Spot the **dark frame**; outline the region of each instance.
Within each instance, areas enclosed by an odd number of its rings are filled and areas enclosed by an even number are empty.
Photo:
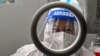
[[[84,42],[86,37],[87,32],[87,28],[86,23],[84,17],[80,11],[71,5],[67,4],[63,2],[53,2],[49,3],[43,6],[39,9],[37,10],[33,17],[31,29],[31,34],[33,42],[39,50],[48,56],[70,56],[71,55],[80,49]],[[73,46],[65,51],[60,52],[56,52],[49,49],[44,46],[43,45],[39,40],[37,34],[37,28],[38,22],[40,18],[43,14],[44,13],[48,10],[52,8],[56,8],[57,7],[66,8],[73,12],[76,16],[80,24],[81,31],[80,31],[78,40],[77,40]]]

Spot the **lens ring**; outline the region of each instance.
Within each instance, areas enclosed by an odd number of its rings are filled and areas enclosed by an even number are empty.
[[[68,56],[76,52],[83,44],[86,37],[87,29],[85,20],[82,14],[74,7],[70,5],[63,2],[53,2],[49,3],[43,6],[39,9],[37,10],[33,17],[31,29],[31,34],[33,42],[39,50],[47,55],[54,56],[63,56],[68,55]],[[80,24],[80,29],[81,27],[79,38],[77,42],[76,41],[75,45],[71,46],[73,47],[66,50],[67,51],[59,52],[53,51],[49,49],[44,46],[43,47],[43,43],[42,45],[38,38],[37,33],[36,29],[37,31],[37,25],[40,18],[46,11],[52,8],[56,8],[57,7],[65,8],[69,10],[75,14]]]

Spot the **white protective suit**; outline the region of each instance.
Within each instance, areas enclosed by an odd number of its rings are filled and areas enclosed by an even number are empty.
[[[66,33],[62,32],[52,33],[53,23],[49,24],[46,24],[46,25],[44,33],[44,41],[42,43],[50,48],[53,48],[59,50],[57,49],[61,49],[67,46],[69,46],[67,45],[73,41],[69,41],[63,37],[65,36],[63,35],[70,36]],[[31,44],[23,46],[16,51],[17,52],[9,56],[46,56],[46,55],[42,53],[36,48],[34,44]],[[70,56],[94,56],[94,54],[89,52],[90,51],[83,46],[79,51],[72,55]],[[82,11],[77,1],[78,0],[71,0],[69,4],[70,4],[76,7],[77,9],[78,7],[78,11],[79,9],[82,13]],[[69,39],[73,40],[75,37],[76,36],[70,35],[71,38]],[[66,0],[61,0],[61,2],[66,2]],[[52,35],[53,33],[53,37]],[[62,38],[61,39],[61,37],[62,37]],[[68,44],[65,44],[66,43]]]
[[[71,42],[71,41],[69,41],[68,40],[64,38],[64,39],[61,39],[62,37],[65,37],[63,36],[64,32],[53,33],[54,34],[53,36],[55,37],[50,37],[50,34],[52,34],[52,33],[50,33],[52,30],[50,30],[50,28],[52,28],[52,24],[51,25],[48,25],[47,23],[46,28],[45,28],[45,37],[44,37],[44,42],[42,42],[44,45],[46,45],[47,47],[53,48],[58,50],[58,49],[61,49],[64,48],[64,47],[69,46],[67,44],[69,44],[69,42]],[[45,56],[45,54],[41,53],[35,46],[34,44],[28,44],[28,45],[25,45],[18,49],[16,52],[17,52],[9,56]],[[84,46],[79,51],[72,55],[71,56],[94,56],[94,54],[88,50],[87,48],[84,47]],[[73,35],[70,35],[72,41],[73,37],[75,37]],[[49,32],[48,32],[48,27],[49,27]],[[68,36],[68,34],[65,34],[66,36]],[[65,45],[64,43],[66,43]],[[48,34],[49,33],[49,34]],[[56,37],[56,38],[55,38]],[[64,39],[65,39],[65,40]],[[52,40],[52,41],[51,41]]]

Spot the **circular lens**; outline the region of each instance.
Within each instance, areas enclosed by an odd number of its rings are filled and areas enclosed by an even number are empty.
[[[76,16],[69,10],[64,8],[53,8],[49,10],[50,11],[45,12],[43,16],[42,15],[38,23],[37,30],[38,34],[37,32],[38,38],[40,41],[45,47],[50,49],[51,50],[56,51],[60,51],[58,52],[64,51],[69,47],[70,47],[73,42],[74,44],[74,41],[78,38],[78,34],[80,30],[80,28],[79,23]]]
[[[59,56],[63,55],[61,56],[66,55],[70,55],[77,51],[82,45],[85,39],[86,33],[86,24],[84,18],[80,12],[72,6],[70,5],[68,5],[62,2],[54,2],[50,3],[46,5],[45,5],[42,7],[34,14],[33,19],[31,31],[32,39],[37,48],[44,53],[48,55],[54,56],[55,55]]]

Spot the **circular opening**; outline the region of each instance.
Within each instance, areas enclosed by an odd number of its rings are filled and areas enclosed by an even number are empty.
[[[38,38],[41,43],[42,44],[47,48],[53,51],[58,52],[66,51],[67,49],[71,48],[72,45],[76,43],[74,42],[77,42],[79,38],[80,32],[81,31],[80,24],[75,14],[73,14],[70,10],[63,8],[52,8],[48,11],[47,11],[43,14],[38,22],[37,28],[37,32]],[[52,14],[53,15],[48,15],[48,14]],[[62,11],[65,10],[67,11]],[[53,10],[54,9],[56,10]]]
[[[31,30],[32,39],[37,48],[44,53],[50,55],[55,55],[59,56],[64,55],[70,55],[77,51],[82,45],[85,39],[86,33],[86,24],[84,18],[80,12],[72,6],[64,3],[62,2],[54,2],[47,4],[42,7],[34,14],[33,19]],[[44,46],[41,42],[38,37],[39,37],[37,33],[38,21],[39,23],[40,18],[44,13],[52,8],[58,8],[56,7],[65,8],[71,11],[75,16],[75,18],[78,18],[76,20],[78,24],[78,29],[79,27],[77,37],[73,43],[69,46],[66,48],[59,51],[58,50],[50,49],[49,48]]]

